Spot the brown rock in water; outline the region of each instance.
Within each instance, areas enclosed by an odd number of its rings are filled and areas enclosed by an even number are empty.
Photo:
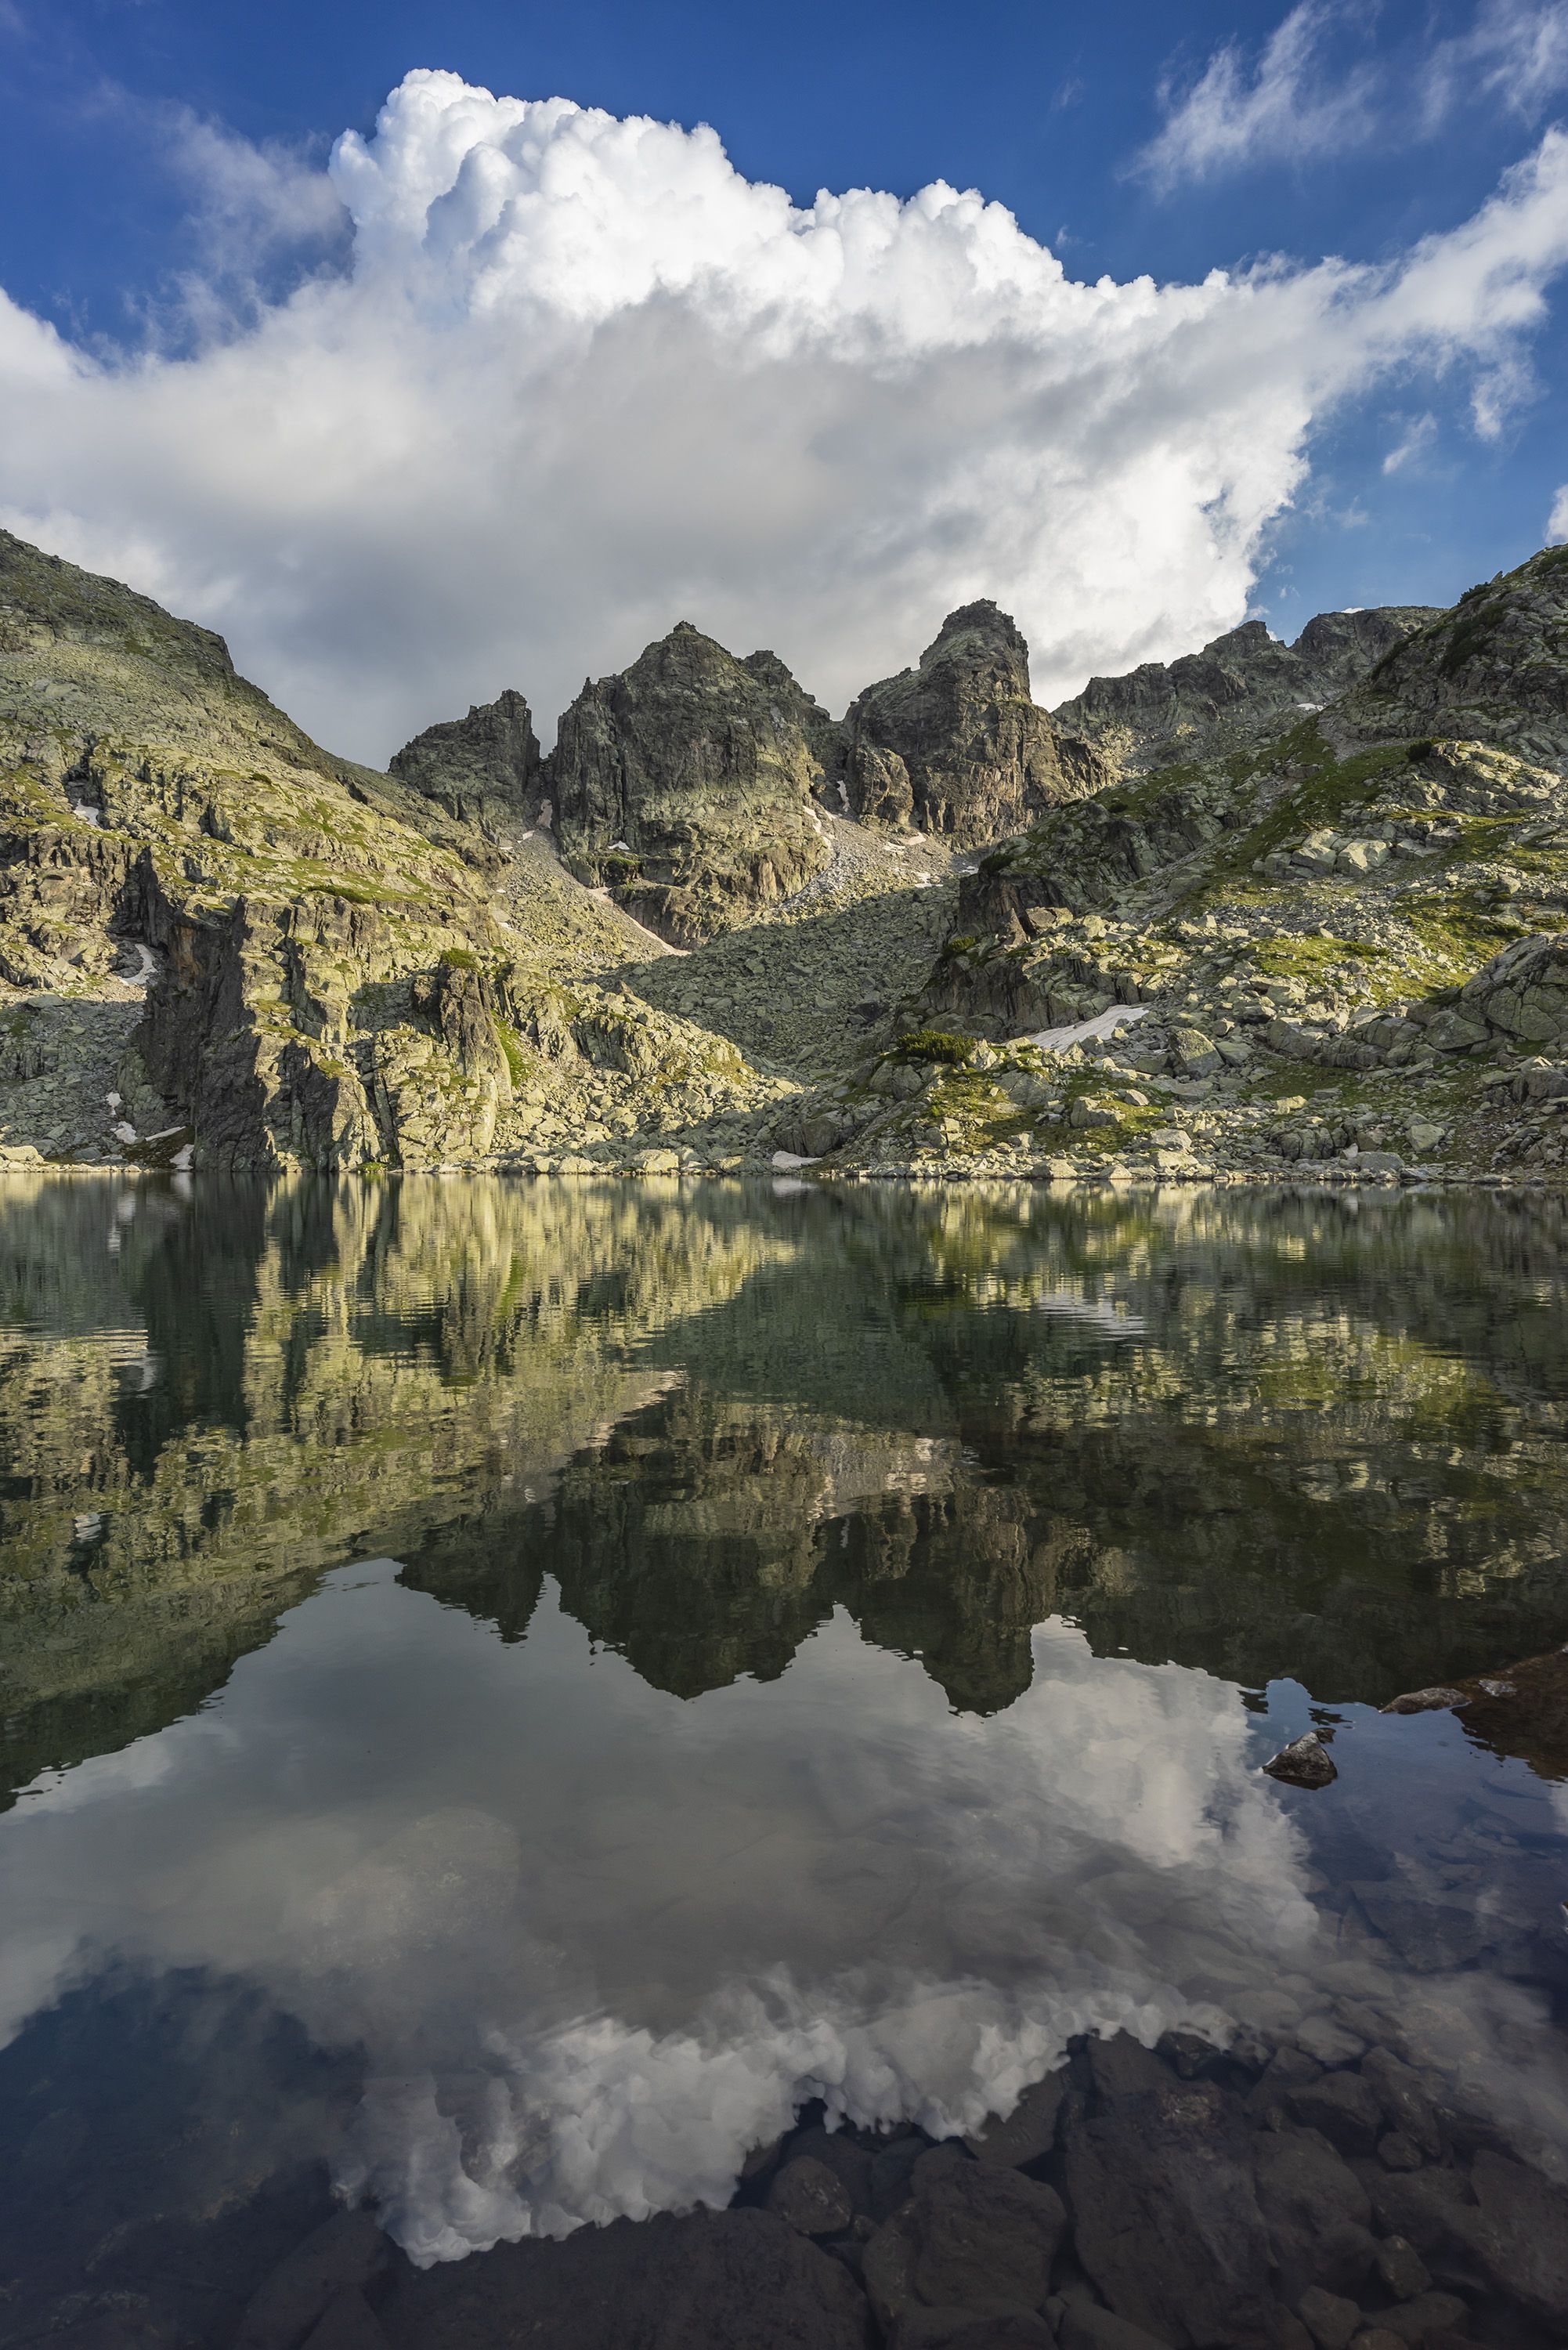
[[[1385,1703],[1379,1710],[1386,1714],[1405,1715],[1460,1706],[1468,1702],[1465,1692],[1455,1686],[1435,1685],[1401,1694]]]
[[[564,716],[545,771],[560,854],[579,879],[605,889],[639,920],[672,941],[689,945],[748,921],[764,908],[794,893],[828,864],[831,849],[815,796],[825,774],[823,754],[836,740],[831,723],[771,652],[739,660],[684,621],[619,674],[588,681]]]
[[[1040,810],[1097,787],[1107,774],[1084,745],[1063,735],[1030,695],[1028,646],[1012,620],[987,599],[951,612],[915,668],[866,689],[850,706],[844,722],[845,748],[829,802],[860,821],[929,831],[965,846],[993,840],[1026,823]]]
[[[1330,1783],[1337,1777],[1337,1770],[1315,1731],[1310,1731],[1288,1744],[1262,1766],[1265,1773],[1282,1783],[1315,1790]]]

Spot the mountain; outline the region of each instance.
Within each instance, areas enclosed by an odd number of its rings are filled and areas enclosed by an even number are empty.
[[[1056,724],[1091,743],[1106,764],[1107,782],[1181,761],[1200,760],[1246,747],[1337,700],[1407,638],[1442,617],[1432,608],[1391,608],[1321,614],[1310,620],[1292,647],[1273,638],[1261,620],[1250,621],[1169,664],[1148,662],[1118,678],[1098,677],[1052,713]]]
[[[868,688],[849,706],[835,785],[844,812],[864,822],[934,833],[966,847],[989,841],[1057,802],[1096,788],[1110,777],[1087,744],[1058,729],[1031,698],[1027,644],[1014,623],[991,601],[980,601],[952,612],[914,668]]]
[[[520,693],[508,689],[492,704],[471,706],[465,719],[434,724],[409,742],[388,764],[391,776],[444,807],[455,819],[480,824],[512,819],[531,821],[537,816],[542,781],[542,760],[528,703]]]
[[[576,698],[546,756],[518,691],[418,735],[380,775],[322,750],[234,671],[221,639],[130,591],[0,535],[0,1164],[139,1162],[260,1170],[450,1166],[576,1171],[766,1169],[778,1150],[838,1172],[1074,1174],[1327,1171],[1393,1180],[1401,1165],[1552,1175],[1568,1166],[1568,550],[1549,549],[1439,612],[1323,614],[1289,648],[1248,627],[1185,660],[1094,684],[1053,718],[1030,700],[1027,650],[1012,620],[987,602],[954,612],[915,668],[866,690],[835,723],[770,651],[737,658],[686,623]]]
[[[547,771],[557,844],[568,868],[591,886],[603,887],[659,935],[686,945],[738,925],[799,889],[828,864],[832,852],[815,798],[824,774],[819,748],[830,723],[771,652],[739,660],[684,621],[618,675],[588,681],[563,718]]]

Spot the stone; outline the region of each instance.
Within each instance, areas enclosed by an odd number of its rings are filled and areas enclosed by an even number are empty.
[[[1425,2157],[1435,2158],[1442,2151],[1442,2138],[1436,2114],[1420,2073],[1386,2049],[1379,2047],[1367,2051],[1361,2065],[1361,2076],[1376,2098],[1389,2127],[1414,2144]]]
[[[585,2228],[560,2241],[526,2240],[421,2272],[404,2268],[378,2314],[391,2350],[514,2350],[525,2340],[556,2350],[866,2350],[866,2299],[843,2263],[822,2251],[773,2212],[739,2209]]]
[[[874,2219],[884,2220],[907,2201],[913,2190],[912,2173],[916,2162],[931,2148],[929,2141],[922,2134],[913,2133],[895,2139],[872,2156],[868,2179],[869,2209]]]
[[[1416,2345],[1426,2344],[1437,2334],[1462,2328],[1469,2314],[1466,2303],[1454,2293],[1427,2290],[1398,2307],[1379,2313],[1375,2324],[1404,2345]]]
[[[1477,2260],[1496,2288],[1550,2326],[1568,2326],[1568,2192],[1530,2167],[1483,2147],[1475,2157],[1470,2178],[1479,2208],[1458,2205],[1451,2211],[1449,2227]]]
[[[1166,2342],[1111,2311],[1081,2303],[1068,2304],[1057,2324],[1056,2335],[1059,2350],[1169,2350]]]
[[[1041,2314],[1024,2310],[979,2315],[971,2309],[945,2309],[908,2307],[894,2324],[889,2350],[1055,2350],[1056,2336]]]
[[[1355,2064],[1366,2054],[1366,2043],[1325,2014],[1316,2014],[1306,2019],[1297,2027],[1296,2038],[1298,2046],[1326,2069]]]
[[[1362,2313],[1355,2302],[1314,2286],[1303,2294],[1297,2305],[1299,2314],[1320,2350],[1345,2350],[1362,2324]]]
[[[1058,2071],[1023,2090],[1011,2114],[1004,2118],[992,2117],[963,2141],[979,2163],[1020,2167],[1044,2158],[1054,2147],[1060,2106],[1066,2093],[1066,2074]]]
[[[871,2185],[873,2156],[844,2129],[833,2131],[815,2126],[794,2134],[788,2146],[790,2158],[809,2158],[826,2168],[836,2178],[857,2212],[869,2211],[872,2208]]]
[[[387,2350],[387,2337],[365,2297],[358,2288],[350,2287],[336,2294],[306,2337],[301,2350]]]
[[[1213,2083],[1172,2081],[1159,2088],[1121,2097],[1106,2112],[1092,2115],[1068,2107],[1064,2116],[1064,2173],[1078,2259],[1111,2309],[1147,2331],[1178,2343],[1218,2341],[1263,2326],[1268,2301],[1270,2248],[1253,2188],[1248,2139],[1233,2101]]]
[[[1054,709],[1056,723],[1092,742],[1124,775],[1143,775],[1172,762],[1218,756],[1301,723],[1303,704],[1324,705],[1364,679],[1380,659],[1439,614],[1422,608],[1388,608],[1363,612],[1321,614],[1310,620],[1292,647],[1274,639],[1262,621],[1247,622],[1171,663],[1145,663],[1123,678],[1093,678],[1081,693]]]
[[[1355,2072],[1339,2071],[1328,2074],[1320,2081],[1290,2090],[1287,2100],[1291,2112],[1301,2126],[1317,2130],[1344,2155],[1371,2155],[1382,2130],[1382,2109],[1369,2085]]]
[[[1466,1692],[1448,1685],[1435,1685],[1420,1690],[1406,1692],[1389,1700],[1380,1708],[1381,1712],[1402,1715],[1461,1706],[1466,1702]]]
[[[335,2214],[306,2238],[272,2272],[248,2303],[234,2337],[234,2350],[296,2350],[337,2297],[350,2291],[361,2293],[384,2279],[390,2266],[391,2248],[370,2211],[345,2210]]]
[[[536,819],[542,789],[542,760],[528,703],[519,692],[507,689],[493,704],[472,706],[465,719],[437,723],[415,737],[389,760],[389,773],[421,795],[441,804],[456,818],[469,821],[492,813],[531,824]]]
[[[1411,2300],[1426,2293],[1431,2285],[1430,2272],[1414,2248],[1407,2240],[1396,2236],[1386,2239],[1377,2245],[1375,2260],[1376,2273],[1386,2290],[1397,2301]]]
[[[831,853],[815,801],[836,734],[831,723],[770,653],[738,660],[688,623],[680,623],[620,674],[589,681],[564,716],[545,772],[562,858],[581,880],[601,887],[658,934],[688,945],[735,926],[805,885],[828,863]]]
[[[1389,2171],[1410,2172],[1420,2168],[1425,2158],[1419,2147],[1403,2132],[1393,2130],[1379,2139],[1376,2150],[1378,2159]]]
[[[853,702],[843,723],[844,751],[838,775],[846,813],[865,821],[898,826],[909,822],[962,845],[990,841],[1019,829],[1034,813],[1098,785],[1106,772],[1082,743],[1064,741],[1049,717],[1030,697],[1027,646],[1013,622],[992,603],[983,600],[950,613],[915,668],[868,688]]]
[[[1056,2191],[1008,2168],[967,2163],[918,2187],[914,2204],[915,2251],[911,2275],[919,2298],[930,2306],[958,2305],[978,2309],[1037,2309],[1044,2298],[1052,2260],[1066,2227],[1066,2215]]]
[[[856,2207],[839,2178],[826,2164],[808,2156],[792,2155],[770,2183],[765,2200],[768,2210],[777,2213],[803,2234],[811,2237],[835,2235],[848,2228]]]
[[[1285,1783],[1310,1789],[1321,1789],[1337,1779],[1337,1770],[1316,1731],[1309,1731],[1285,1746],[1262,1766],[1265,1773]]]
[[[1318,2130],[1287,2127],[1259,2133],[1252,2144],[1256,2192],[1276,2259],[1288,2285],[1298,2292],[1313,2283],[1341,2293],[1360,2284],[1375,2258],[1371,2202],[1360,2179]]]
[[[1125,2031],[1107,2035],[1089,2037],[1085,2052],[1095,2093],[1102,2100],[1114,2104],[1127,2098],[1158,2094],[1170,2086],[1170,2074],[1159,2055]]]

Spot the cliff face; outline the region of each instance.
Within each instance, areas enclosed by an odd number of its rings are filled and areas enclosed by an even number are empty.
[[[547,770],[557,841],[569,868],[590,886],[605,888],[640,921],[671,941],[688,944],[732,928],[801,888],[827,865],[831,853],[815,797],[824,774],[819,748],[831,724],[774,656],[760,652],[743,662],[684,622],[620,674],[589,682],[564,717]]]
[[[770,1091],[726,1041],[598,989],[595,975],[626,958],[632,933],[544,855],[508,837],[508,818],[537,779],[537,754],[525,705],[515,696],[419,739],[400,758],[410,783],[350,765],[318,748],[234,671],[223,641],[119,587],[0,536],[0,1156],[101,1163],[126,1158],[256,1170],[467,1162],[551,1139],[558,1150],[612,1135],[658,1143],[670,1122],[754,1104]]]
[[[538,810],[542,761],[529,705],[521,693],[508,688],[493,703],[472,706],[465,719],[435,724],[417,735],[390,759],[388,771],[394,778],[444,807],[456,819],[476,823],[517,820],[531,822]]]
[[[1431,608],[1386,608],[1317,615],[1291,646],[1272,638],[1262,621],[1250,621],[1169,664],[1146,663],[1122,677],[1098,677],[1053,712],[1056,724],[1093,743],[1106,764],[1106,780],[1145,774],[1168,764],[1214,757],[1277,733],[1344,694],[1406,639],[1441,616]]]
[[[1084,743],[1064,737],[1030,697],[1028,647],[1014,623],[992,602],[982,601],[954,610],[915,668],[868,688],[852,704],[844,722],[844,744],[834,785],[842,811],[863,822],[935,833],[964,847],[995,839],[1049,806],[1095,788],[1106,778]]]
[[[1426,733],[1496,743],[1527,760],[1559,767],[1568,762],[1568,547],[1545,548],[1516,569],[1469,590],[1451,611],[1423,614],[1424,626],[1404,635],[1345,699],[1344,723],[1370,740]]]

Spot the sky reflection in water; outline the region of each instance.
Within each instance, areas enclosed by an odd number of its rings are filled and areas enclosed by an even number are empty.
[[[1564,2128],[1551,2001],[1561,1996],[1561,1794],[1440,1716],[1392,1722],[1367,1710],[1401,1687],[1493,1666],[1565,1638],[1563,1224],[1555,1205],[1192,1195],[1075,1203],[1022,1192],[810,1194],[497,1183],[198,1188],[192,1200],[47,1181],[0,1193],[7,1738],[19,1799],[0,1825],[5,1918],[0,2026],[23,2053],[58,2002],[247,1997],[339,2057],[332,2088],[284,2078],[263,2047],[194,2071],[243,2167],[324,2153],[421,2261],[586,2219],[728,2197],[742,2157],[813,2094],[851,2116],[964,2127],[1011,2098],[1084,2028],[1226,2027],[1309,1985],[1392,2000],[1520,2126]],[[1337,1787],[1308,1798],[1260,1776],[1258,1761],[1313,1719],[1339,1721]],[[1435,1968],[1426,1916],[1469,1938]]]

